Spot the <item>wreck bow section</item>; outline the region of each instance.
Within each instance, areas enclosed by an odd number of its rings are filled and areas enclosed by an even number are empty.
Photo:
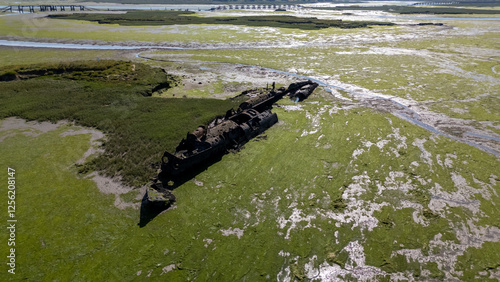
[[[309,81],[290,84],[288,88],[284,88],[268,90],[253,95],[246,101],[240,104],[237,110],[230,109],[224,116],[215,118],[207,127],[203,125],[187,135],[179,144],[173,154],[166,151],[162,156],[160,172],[147,191],[147,200],[154,205],[167,207],[176,200],[171,191],[200,172],[219,160],[231,149],[237,149],[278,122],[277,114],[271,112],[272,105],[287,94],[293,101],[301,101],[307,98],[316,88],[319,84]]]

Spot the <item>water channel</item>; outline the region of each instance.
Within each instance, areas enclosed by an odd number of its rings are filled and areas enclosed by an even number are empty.
[[[404,111],[397,111],[393,112],[394,115],[410,122],[432,132],[473,146],[481,150],[495,155],[500,157],[500,152],[486,146],[468,140],[444,133],[437,128],[429,124],[422,122],[418,113],[414,111],[404,104],[394,100],[398,97],[389,96],[375,93],[371,94],[362,93],[350,90],[340,86],[327,83],[318,79],[311,77],[279,70],[257,66],[240,64],[242,66],[264,69],[271,72],[284,74],[302,79],[310,80],[315,82],[322,86],[330,92],[334,89],[345,91],[355,97],[386,100],[399,107],[404,109]],[[130,46],[108,45],[77,44],[55,43],[17,41],[0,40],[0,45],[4,46],[17,47],[57,48],[72,49],[103,50],[109,49],[118,50],[133,50],[156,49],[187,50],[200,50],[193,48],[172,47],[152,46]],[[468,131],[464,135],[468,135],[477,138],[495,141],[500,141],[500,138],[493,136],[489,136]],[[162,60],[144,56],[138,53],[137,57],[142,59],[162,61]],[[411,113],[409,116],[407,113]]]

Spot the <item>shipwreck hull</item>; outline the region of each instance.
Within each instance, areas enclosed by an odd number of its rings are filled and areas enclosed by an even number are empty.
[[[171,191],[195,176],[212,164],[218,161],[230,150],[239,148],[278,122],[278,115],[271,112],[272,105],[286,95],[295,101],[302,101],[310,95],[319,84],[308,81],[304,81],[291,84],[287,89],[283,87],[277,90],[273,89],[256,94],[252,93],[253,97],[240,104],[237,110],[229,110],[224,117],[215,118],[207,127],[203,126],[188,134],[178,145],[175,153],[164,152],[161,161],[161,167],[158,176],[149,187],[146,196],[147,200],[157,206],[171,205],[176,200]]]
[[[204,141],[211,145],[206,149],[189,154],[184,153],[175,155],[165,151],[162,158],[161,171],[159,175],[161,179],[177,178],[188,171],[214,162],[209,160],[218,160],[231,149],[238,149],[250,140],[265,131],[277,122],[278,118],[276,114],[269,111],[259,113],[253,110],[247,110],[231,117],[230,120],[234,122],[234,126],[221,134],[213,138],[210,142]]]

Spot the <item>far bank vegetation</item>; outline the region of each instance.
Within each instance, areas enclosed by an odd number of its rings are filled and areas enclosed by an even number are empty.
[[[152,92],[159,89],[168,89],[175,86],[180,81],[178,77],[169,74],[159,68],[153,68],[144,64],[119,61],[80,61],[71,63],[26,65],[0,68],[0,119],[15,116],[29,120],[50,121],[68,120],[80,125],[95,128],[104,132],[108,138],[103,145],[104,153],[97,156],[78,168],[81,174],[96,170],[102,174],[112,177],[120,177],[126,184],[138,187],[147,183],[156,174],[162,152],[166,150],[173,150],[186,133],[201,124],[206,124],[216,116],[235,106],[236,102],[229,100],[173,98],[162,98],[150,97]]]

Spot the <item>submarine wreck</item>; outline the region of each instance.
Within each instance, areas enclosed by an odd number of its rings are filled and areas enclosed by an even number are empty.
[[[192,178],[212,164],[220,160],[222,156],[231,150],[236,150],[278,122],[277,114],[271,112],[272,105],[285,96],[296,102],[306,99],[319,85],[309,80],[290,84],[288,88],[282,87],[276,90],[273,82],[273,89],[265,89],[239,105],[237,110],[230,109],[224,116],[216,118],[207,125],[201,125],[182,140],[176,148],[175,153],[165,151],[161,160],[161,165],[159,173],[147,190],[145,199],[149,205],[161,208],[168,208],[175,200],[172,190]],[[246,90],[242,95],[248,94]]]

